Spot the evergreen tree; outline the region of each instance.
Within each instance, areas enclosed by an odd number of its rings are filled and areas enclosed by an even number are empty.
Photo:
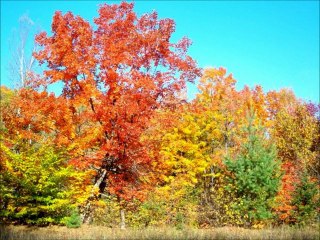
[[[246,142],[242,145],[239,155],[234,159],[227,157],[225,162],[227,169],[230,173],[229,180],[229,184],[226,186],[227,190],[235,192],[236,199],[232,207],[239,212],[245,224],[252,225],[271,218],[273,213],[271,211],[273,202],[279,187],[281,175],[280,168],[280,163],[276,158],[276,150],[274,145],[269,143],[265,133],[262,129],[253,125],[254,120],[254,116],[249,118],[249,123],[245,130],[248,137]]]
[[[293,194],[293,198],[292,202],[295,207],[293,211],[293,215],[296,219],[298,224],[304,225],[310,223],[315,222],[316,218],[319,217],[319,213],[320,205],[318,187],[316,181],[311,179],[309,175],[305,169],[302,174],[300,182],[297,185]]]

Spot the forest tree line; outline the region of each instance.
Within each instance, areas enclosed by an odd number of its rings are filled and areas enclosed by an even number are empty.
[[[60,224],[70,226],[77,226],[81,223],[123,227],[170,226],[181,228],[185,226],[204,227],[229,225],[260,228],[264,226],[284,224],[310,224],[316,222],[319,212],[320,134],[320,106],[297,98],[292,90],[286,89],[264,92],[262,86],[236,88],[236,79],[223,68],[213,68],[201,69],[187,53],[191,41],[186,37],[174,44],[170,38],[176,27],[172,19],[159,19],[155,12],[138,17],[133,10],[133,3],[122,3],[112,5],[101,5],[93,26],[81,17],[68,13],[56,12],[53,17],[51,33],[42,32],[35,37],[38,48],[32,55],[44,68],[43,72],[25,72],[23,84],[14,90],[1,86],[1,107],[0,222],[34,225]],[[192,101],[186,100],[186,82],[194,83],[198,78],[198,93]],[[47,89],[57,83],[62,84],[62,93],[57,96]]]

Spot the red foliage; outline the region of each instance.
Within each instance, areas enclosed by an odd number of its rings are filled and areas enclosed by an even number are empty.
[[[291,162],[286,162],[282,164],[282,169],[284,173],[284,174],[282,178],[282,183],[280,191],[278,193],[277,200],[278,206],[274,209],[277,214],[280,221],[286,223],[294,222],[295,220],[293,216],[293,212],[292,212],[295,208],[295,207],[292,203],[292,197],[295,190],[295,186],[299,181],[299,176],[298,178],[299,170],[297,166],[296,166]]]
[[[170,42],[170,37],[176,27],[172,19],[158,19],[157,13],[146,14],[138,18],[133,10],[133,3],[123,3],[116,5],[110,5],[104,4],[100,6],[98,17],[94,19],[96,29],[79,16],[75,16],[69,12],[64,15],[60,12],[55,13],[52,24],[52,37],[43,32],[37,36],[36,40],[43,49],[33,55],[42,63],[46,63],[48,68],[44,73],[45,84],[39,80],[39,85],[45,86],[58,81],[63,82],[63,98],[70,109],[74,109],[72,118],[74,130],[81,126],[82,130],[75,133],[75,141],[78,145],[73,159],[79,166],[92,164],[107,169],[109,185],[115,192],[120,193],[119,187],[129,189],[128,184],[134,186],[139,184],[139,173],[146,171],[151,160],[139,139],[155,109],[177,94],[185,87],[186,81],[192,81],[201,74],[194,61],[186,53],[190,41],[184,38],[176,44]]]

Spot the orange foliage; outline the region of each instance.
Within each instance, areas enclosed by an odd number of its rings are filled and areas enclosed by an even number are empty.
[[[108,171],[107,175],[109,190],[123,197],[130,195],[142,184],[139,178],[142,172],[146,172],[151,161],[145,146],[141,143],[140,138],[152,116],[155,110],[177,96],[185,87],[187,81],[193,81],[200,73],[193,59],[186,54],[190,41],[186,37],[177,43],[171,43],[169,39],[175,28],[174,22],[169,19],[158,20],[157,13],[145,14],[139,18],[133,11],[133,4],[123,2],[118,5],[101,5],[99,9],[99,16],[93,20],[97,27],[93,28],[87,21],[69,12],[64,15],[60,12],[55,13],[52,24],[52,37],[44,33],[40,33],[36,38],[37,42],[43,49],[33,55],[42,63],[46,63],[48,67],[43,78],[35,78],[35,86],[46,86],[56,82],[63,82],[63,92],[62,96],[69,109],[73,109],[72,121],[75,137],[70,147],[73,153],[73,163],[84,167],[92,165]]]

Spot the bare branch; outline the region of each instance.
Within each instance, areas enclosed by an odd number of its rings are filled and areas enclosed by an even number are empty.
[[[35,24],[32,20],[27,14],[24,14],[18,19],[19,25],[18,29],[13,29],[12,36],[9,41],[9,49],[11,53],[11,58],[8,65],[9,76],[12,82],[14,87],[22,87],[26,85],[27,74],[33,70],[35,59],[32,55],[33,52],[37,50],[37,46],[34,42],[34,36],[39,28],[36,28]]]

